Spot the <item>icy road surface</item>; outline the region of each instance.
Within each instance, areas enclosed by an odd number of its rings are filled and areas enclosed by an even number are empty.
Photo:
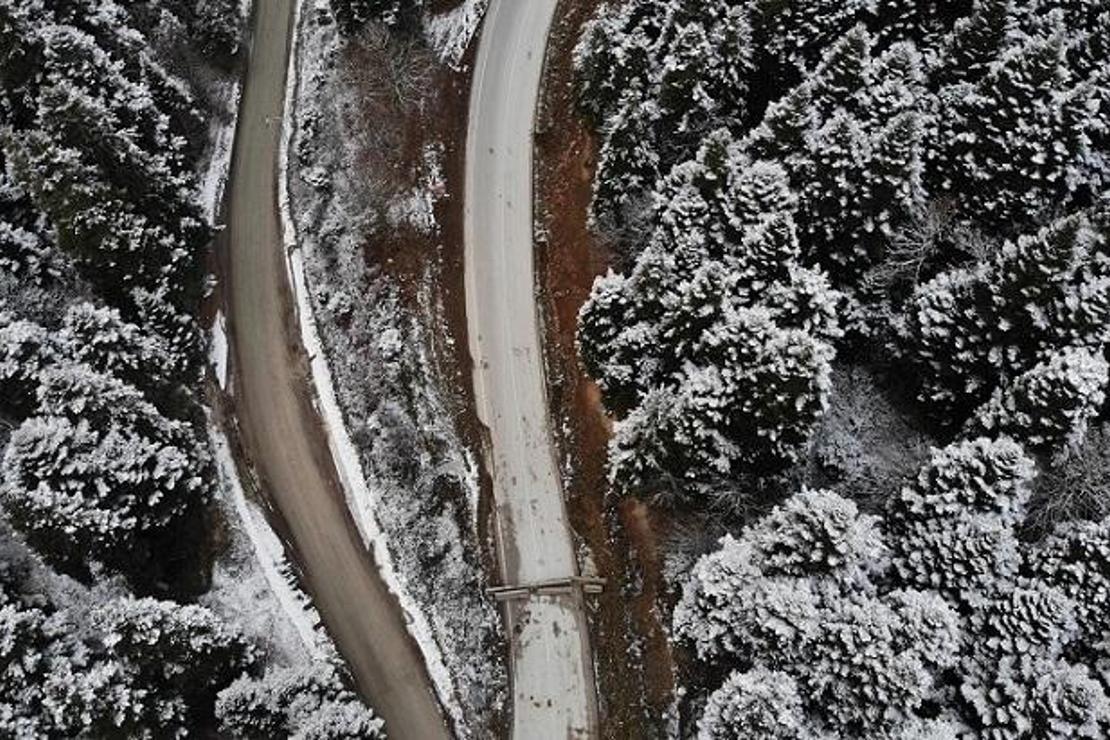
[[[506,584],[525,584],[575,576],[577,570],[548,421],[534,286],[532,191],[533,128],[546,42],[557,0],[491,0],[483,26],[471,90],[467,152],[465,215],[467,317],[479,419],[489,429],[489,458],[497,506],[502,575]],[[518,738],[594,737],[597,729],[596,702],[586,623],[578,588],[561,595],[539,595],[510,602],[506,616],[512,641],[513,735]]]
[[[310,377],[293,310],[279,225],[277,167],[293,15],[293,0],[268,0],[256,3],[252,47],[241,106],[230,185],[227,247],[230,266],[230,315],[236,375],[236,409],[243,440],[268,497],[279,512],[303,572],[303,580],[340,652],[349,664],[360,689],[386,723],[390,737],[432,740],[448,735],[420,653],[406,629],[401,609],[381,578],[350,517],[328,447],[323,422],[313,407]]]

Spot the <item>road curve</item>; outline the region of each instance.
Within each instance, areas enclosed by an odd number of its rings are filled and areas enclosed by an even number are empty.
[[[498,518],[498,543],[504,582],[519,585],[575,576],[577,567],[548,420],[533,266],[532,164],[534,122],[547,37],[558,0],[491,0],[483,26],[472,80],[467,148],[465,210],[465,275],[467,315],[478,417],[488,430],[487,461],[491,467]],[[516,738],[594,737],[597,733],[597,711],[587,627],[579,590],[564,594],[539,596],[509,603],[505,611],[512,639],[513,733]]]
[[[390,737],[424,740],[449,736],[419,651],[406,630],[400,608],[380,578],[375,564],[363,545],[346,508],[321,421],[311,405],[312,392],[287,280],[277,201],[277,166],[295,0],[267,0],[254,3],[252,54],[243,89],[228,198],[228,301],[237,374],[236,409],[246,453],[260,476],[269,499],[282,517],[303,570],[304,582],[364,696],[386,722]]]

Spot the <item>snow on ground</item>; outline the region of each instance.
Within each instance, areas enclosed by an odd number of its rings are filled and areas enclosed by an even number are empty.
[[[441,61],[456,69],[460,67],[463,57],[481,22],[482,17],[488,4],[488,0],[463,0],[457,7],[444,13],[427,15],[424,21],[424,32],[430,46],[435,50]]]
[[[216,459],[219,477],[217,501],[223,514],[229,542],[226,551],[214,567],[212,589],[201,599],[204,603],[229,621],[240,626],[247,635],[268,647],[272,661],[289,666],[303,664],[310,660],[336,657],[335,649],[322,627],[319,616],[310,599],[298,586],[295,574],[280,540],[270,526],[262,509],[246,497],[226,438],[220,430],[210,425],[210,442]]]
[[[318,208],[318,202],[296,208],[289,193],[289,174],[281,179],[279,196],[287,261],[303,342],[309,356],[316,393],[315,403],[326,424],[329,446],[360,535],[374,555],[384,581],[399,600],[410,632],[419,645],[438,695],[459,736],[469,736],[464,705],[472,709],[471,692],[460,677],[485,668],[467,669],[468,658],[458,654],[481,643],[480,635],[446,634],[442,626],[446,621],[427,598],[427,584],[434,581],[404,549],[442,550],[450,556],[459,547],[460,534],[449,516],[434,523],[436,531],[430,538],[413,528],[411,512],[398,513],[393,509],[398,499],[406,505],[421,501],[412,491],[399,489],[364,471],[368,461],[355,444],[343,414],[329,357],[339,359],[340,370],[352,362],[359,363],[358,383],[365,383],[374,366],[365,347],[338,350],[320,337],[330,327],[317,321],[321,301],[333,308],[360,300],[379,305],[362,285],[352,284],[348,292],[333,291],[320,276],[332,274],[332,266],[322,266],[313,248],[321,235],[311,217],[305,218],[305,207]],[[308,117],[321,126],[315,86],[326,77],[328,51],[334,49],[334,28],[300,20],[292,63],[301,65],[290,70],[286,109],[295,111],[301,126]],[[443,188],[437,152],[427,155],[426,172],[421,189],[429,200],[423,217],[428,228],[435,228],[431,208],[435,187]],[[333,167],[306,166],[311,193],[331,189],[341,177]],[[406,352],[407,340],[380,324],[372,336],[383,355]],[[280,156],[281,171],[288,174],[294,133],[287,115]],[[345,170],[352,182],[366,175],[355,167]],[[351,383],[350,374],[342,374],[340,392]],[[333,173],[323,189],[318,173]],[[344,229],[361,222],[357,219],[344,220]],[[416,598],[414,589],[424,588],[423,599]],[[302,34],[312,34],[308,43],[300,44]],[[361,250],[353,250],[352,254],[361,265]],[[363,429],[375,426],[369,419]]]
[[[290,278],[317,389],[319,409],[328,426],[330,444],[359,530],[407,614],[409,629],[420,644],[439,695],[460,737],[471,736],[507,698],[505,667],[495,658],[502,644],[499,613],[483,592],[487,584],[480,562],[476,523],[478,470],[474,457],[459,440],[435,365],[427,355],[429,337],[392,282],[366,268],[362,242],[377,212],[384,212],[388,224],[390,206],[421,192],[424,234],[438,231],[431,207],[444,192],[441,146],[427,146],[411,180],[412,188],[387,191],[358,164],[359,146],[367,146],[365,137],[345,127],[361,103],[360,92],[343,84],[336,59],[337,41],[333,25],[316,24],[309,17],[299,28],[295,131],[285,131],[281,166],[290,173],[280,192]]]
[[[391,201],[387,208],[386,215],[387,221],[392,228],[409,227],[422,234],[428,235],[435,234],[438,230],[435,215],[435,203],[446,195],[446,185],[442,167],[443,145],[427,145],[423,153],[420,180],[417,185],[405,193]]]
[[[220,388],[226,391],[229,351],[225,317],[222,312],[217,312],[212,325],[209,350],[209,361]]]
[[[224,109],[211,118],[209,134],[209,150],[202,159],[202,167],[199,175],[200,183],[198,198],[207,222],[215,226],[227,180],[230,166],[240,94],[240,83],[237,79],[230,83],[220,83],[221,89],[218,96],[225,101]]]

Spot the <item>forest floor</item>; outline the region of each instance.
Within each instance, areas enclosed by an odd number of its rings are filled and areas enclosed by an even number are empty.
[[[601,0],[562,0],[547,50],[547,67],[537,130],[536,161],[537,203],[537,282],[542,295],[548,390],[556,442],[560,453],[569,514],[579,542],[581,556],[590,562],[582,570],[594,570],[608,582],[604,594],[591,607],[591,642],[595,654],[603,737],[665,737],[670,720],[677,670],[669,642],[666,621],[668,594],[663,571],[666,540],[670,526],[668,513],[631,498],[619,502],[607,494],[606,453],[611,430],[597,387],[585,376],[578,361],[575,339],[578,310],[589,294],[594,278],[609,267],[609,254],[588,228],[587,221],[598,143],[575,105],[572,53],[583,28]]]

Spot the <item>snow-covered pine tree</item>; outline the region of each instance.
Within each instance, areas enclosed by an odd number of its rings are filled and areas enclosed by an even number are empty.
[[[1074,195],[1084,186],[1089,187],[1099,174],[1091,169],[1091,132],[1097,127],[1090,103],[1090,89],[1073,77],[1065,56],[1066,29],[1059,27],[1018,37],[987,65],[986,73],[975,83],[960,84],[940,94],[938,143],[941,148],[931,180],[934,192],[958,196],[962,213],[981,224],[1007,234],[1031,226],[1062,207],[1074,205]]]
[[[147,696],[152,716],[144,718],[143,726],[168,730],[193,727],[213,716],[217,694],[255,663],[256,657],[254,649],[243,635],[227,624],[208,608],[151,599],[120,598],[108,602],[89,613],[89,623],[113,657],[128,664],[133,681]]]
[[[1014,528],[1024,516],[1035,468],[1020,446],[1008,438],[993,440],[978,438],[935,449],[914,484],[902,488],[888,503],[886,521],[891,543],[895,582],[905,587],[937,591],[956,602],[973,602],[1014,578],[1022,564]]]
[[[625,100],[647,95],[653,85],[656,66],[656,45],[662,36],[667,19],[668,5],[650,0],[635,0],[620,3],[615,7],[607,5],[588,23],[574,52],[574,59],[579,105],[598,129],[625,104]]]
[[[1108,379],[1108,364],[1102,352],[1096,353],[1081,347],[1069,347],[1052,353],[1043,361],[1016,378],[1005,388],[999,388],[990,400],[977,411],[968,424],[972,432],[990,435],[1009,435],[1021,438],[1030,450],[1047,453],[1082,446],[1089,422],[1099,414],[1105,400],[1105,389]]]
[[[899,324],[898,352],[918,370],[920,400],[932,404],[940,420],[959,424],[1001,386],[1003,394],[1011,379],[1028,371],[1051,354],[1068,347],[1082,347],[1098,354],[1110,337],[1110,261],[1101,251],[1096,233],[1084,214],[1058,220],[1034,235],[1024,236],[1003,245],[989,263],[955,269],[942,273],[916,289]]]
[[[153,557],[153,539],[192,507],[203,503],[209,489],[204,475],[208,456],[184,423],[167,420],[131,386],[82,365],[66,365],[46,371],[39,393],[38,415],[30,417],[14,431],[3,460],[0,492],[11,523],[50,561],[72,572],[82,573],[86,557],[96,558],[126,573],[142,573]]]
[[[987,74],[989,67],[1011,43],[1018,29],[1018,23],[1013,0],[974,0],[970,14],[955,21],[952,32],[945,40],[938,57],[939,69],[937,75],[938,79],[948,84],[963,82],[975,83]]]
[[[775,66],[771,72],[780,74],[811,67],[823,52],[863,18],[869,4],[864,0],[753,0],[750,4],[755,47],[764,51],[774,60]]]
[[[944,601],[932,594],[900,591],[881,597],[876,590],[882,579],[885,548],[873,517],[861,516],[853,503],[826,491],[805,491],[790,499],[767,518],[748,527],[739,539],[723,538],[719,550],[702,558],[695,566],[675,612],[674,629],[679,638],[692,642],[702,660],[753,666],[759,675],[785,676],[777,697],[789,701],[788,683],[794,685],[804,713],[804,727],[845,736],[900,736],[898,731],[917,722],[915,711],[926,702],[939,698],[938,683],[956,660],[959,642],[957,615]],[[767,707],[773,699],[749,681],[730,679],[710,700],[700,722],[708,737],[732,737],[721,723],[733,713]]]
[[[239,0],[200,0],[194,5],[195,10],[189,26],[191,35],[196,38],[200,49],[209,58],[227,64],[237,55],[241,47],[243,33]]]
[[[122,598],[97,604],[80,603],[60,608],[40,594],[7,593],[0,613],[0,734],[12,737],[177,737],[211,724],[215,694],[252,663],[253,650],[244,638],[205,608],[147,599]]]
[[[318,661],[308,666],[272,669],[260,678],[242,677],[221,692],[216,705],[221,731],[245,740],[265,740],[276,737],[317,738],[321,740],[339,738],[374,740],[385,737],[383,722],[364,706],[348,686],[348,681],[337,666],[325,661]]]
[[[1110,517],[1099,521],[1073,521],[1062,523],[1046,538],[1031,549],[1027,561],[1029,575],[1055,586],[1072,599],[1081,636],[1080,648],[1089,662],[1099,661],[1104,669],[1110,669],[1110,601]]]
[[[813,730],[808,727],[796,681],[788,674],[763,668],[755,668],[746,672],[734,671],[717,690],[710,695],[698,723],[698,740],[743,740],[756,737],[771,740],[799,740]]]
[[[16,319],[9,313],[0,311],[0,407],[8,414],[21,417],[31,412],[37,405],[37,391],[46,369],[52,365],[58,354],[58,348],[55,340],[45,328],[34,322]]]
[[[3,86],[8,126],[1,137],[8,167],[17,185],[46,217],[62,250],[77,258],[85,277],[131,320],[163,332],[175,351],[196,361],[200,346],[179,336],[200,296],[203,248],[210,236],[195,201],[195,182],[190,157],[195,153],[196,129],[204,130],[186,87],[166,73],[129,28],[130,16],[120,5],[55,5],[30,8],[0,7],[0,37],[15,39],[6,53],[18,60]]]
[[[831,341],[839,335],[835,308],[837,297],[821,274],[798,266],[799,246],[793,219],[794,200],[781,167],[748,160],[725,130],[708,135],[696,159],[677,166],[659,185],[651,237],[628,275],[613,273],[599,280],[580,314],[579,345],[587,370],[601,386],[608,410],[624,418],[612,448],[614,478],[630,489],[668,482],[671,486],[707,477],[736,475],[741,469],[775,471],[795,459],[824,403],[832,354]],[[652,395],[650,408],[638,409]]]
[[[96,306],[88,302],[78,302],[68,308],[58,335],[58,342],[63,346],[67,360],[87,365],[95,371],[109,375],[141,390],[148,399],[162,410],[173,409],[173,357],[159,336],[145,333],[137,326],[123,320],[118,311],[110,308]]]

